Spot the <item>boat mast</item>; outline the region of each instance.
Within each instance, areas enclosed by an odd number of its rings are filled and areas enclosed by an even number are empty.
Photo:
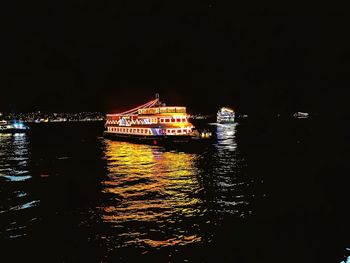
[[[165,105],[163,102],[162,104],[159,97],[159,93],[157,93],[155,94],[156,102],[155,106],[158,107],[165,106]]]

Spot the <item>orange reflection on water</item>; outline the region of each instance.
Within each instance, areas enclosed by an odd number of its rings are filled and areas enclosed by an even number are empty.
[[[187,236],[181,236],[181,235],[174,238],[173,238],[165,240],[157,240],[145,239],[144,242],[145,243],[153,247],[170,246],[179,245],[183,245],[187,244],[201,241],[201,237],[195,236],[197,235]]]
[[[176,224],[177,220],[182,220],[187,217],[196,217],[200,212],[198,207],[202,201],[195,197],[195,193],[199,191],[200,186],[197,180],[197,170],[194,163],[198,156],[197,154],[192,154],[164,151],[159,147],[122,142],[106,141],[106,157],[108,173],[108,179],[103,182],[104,186],[104,193],[112,196],[108,205],[104,206],[102,219],[106,222],[112,223],[118,225],[122,225],[129,222],[157,224],[160,227],[154,231],[164,231],[171,232],[171,236],[162,240],[155,240],[146,235],[147,230],[134,229],[127,233],[130,239],[124,241],[127,243],[145,243],[151,246],[169,246],[190,243],[199,241],[200,237],[193,235],[185,235],[181,229],[169,229],[169,224]],[[161,227],[167,225],[166,230]]]

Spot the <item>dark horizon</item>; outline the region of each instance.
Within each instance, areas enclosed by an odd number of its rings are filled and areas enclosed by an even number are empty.
[[[333,17],[327,15],[340,10],[343,14],[345,9],[318,5],[317,10],[305,5],[301,11],[297,6],[269,3],[252,3],[251,7],[229,1],[212,2],[208,1],[196,1],[189,3],[185,1],[152,1],[148,3],[139,0],[131,3],[102,1],[64,2],[56,4],[43,1],[38,4],[23,2],[20,10],[16,7],[10,10],[5,35],[4,63],[6,67],[1,92],[0,110],[13,112],[44,111],[91,111],[114,112],[132,107],[153,98],[155,93],[160,93],[162,99],[169,104],[185,104],[191,112],[212,113],[222,106],[231,106],[239,112],[250,114],[287,114],[297,111],[304,111],[317,114],[343,114],[347,108],[347,95],[346,88],[350,66],[348,45],[350,41],[349,22],[345,16]]]

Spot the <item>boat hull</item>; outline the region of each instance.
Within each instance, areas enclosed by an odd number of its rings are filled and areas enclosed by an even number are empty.
[[[206,142],[210,141],[209,140],[208,138],[202,138],[195,136],[187,135],[189,136],[183,135],[179,136],[173,135],[175,136],[141,136],[135,135],[121,134],[106,132],[105,130],[104,135],[104,136],[109,139],[128,142],[145,144],[154,145],[188,145],[201,143]]]
[[[217,123],[222,124],[233,124],[236,122],[234,120],[226,121],[221,120],[217,120]]]

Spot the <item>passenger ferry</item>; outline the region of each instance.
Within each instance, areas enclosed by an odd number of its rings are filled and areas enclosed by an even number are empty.
[[[21,133],[26,131],[30,128],[23,123],[24,122],[18,121],[12,121],[0,120],[0,133]]]
[[[194,141],[211,138],[211,132],[204,132],[200,133],[195,129],[194,125],[189,122],[189,116],[186,112],[186,107],[174,106],[167,106],[160,102],[158,93],[155,99],[133,109],[117,114],[107,114],[106,127],[105,135],[110,138],[114,138],[122,140],[155,144],[172,143],[184,143]]]
[[[221,124],[230,123],[234,123],[235,119],[235,113],[233,109],[231,108],[226,107],[222,107],[217,113],[217,123],[223,123]]]

